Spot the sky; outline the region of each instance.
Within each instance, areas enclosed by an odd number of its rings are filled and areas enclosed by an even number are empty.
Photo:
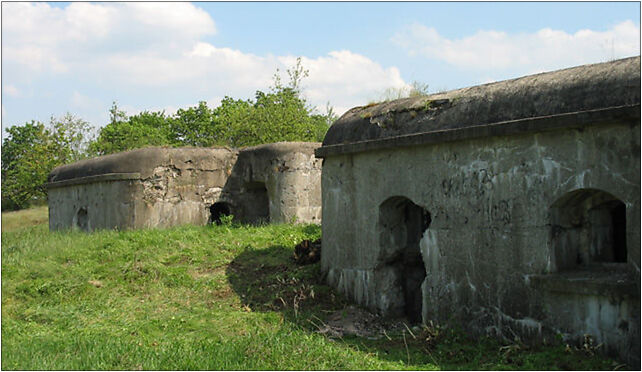
[[[449,90],[590,63],[597,63],[640,54],[640,2],[224,2],[171,3],[165,2],[58,2],[54,3],[2,2],[2,134],[7,127],[36,120],[46,123],[69,112],[99,128],[108,123],[112,101],[131,115],[147,110],[172,114],[178,109],[193,106],[204,100],[213,108],[226,96],[238,99],[252,99],[257,90],[268,91],[277,69],[286,81],[285,71],[301,57],[303,66],[310,74],[302,83],[305,99],[323,114],[328,103],[339,115],[351,108],[381,99],[388,88],[404,89],[414,82],[427,84],[430,92]]]

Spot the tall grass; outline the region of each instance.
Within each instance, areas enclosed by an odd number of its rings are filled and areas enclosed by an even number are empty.
[[[2,369],[86,369],[233,370],[316,369],[603,369],[612,367],[611,361],[567,351],[561,347],[527,351],[512,349],[509,356],[494,340],[472,341],[459,332],[447,332],[435,346],[426,341],[425,335],[411,338],[405,333],[377,340],[355,337],[332,339],[318,333],[312,324],[345,307],[347,302],[322,283],[318,265],[297,266],[291,258],[294,245],[304,239],[317,239],[321,228],[313,225],[230,226],[186,226],[163,230],[76,232],[49,232],[45,223],[6,231],[2,235]],[[314,292],[314,296],[300,297],[301,291]]]

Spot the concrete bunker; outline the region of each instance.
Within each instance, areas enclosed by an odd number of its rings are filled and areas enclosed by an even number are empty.
[[[431,218],[429,212],[406,197],[395,196],[383,202],[379,208],[379,223],[381,251],[386,252],[385,265],[393,267],[397,274],[395,277],[399,278],[403,302],[398,304],[395,315],[405,315],[412,323],[418,323],[422,321],[422,285],[426,275],[426,270],[422,257],[419,243],[425,231],[430,226]]]
[[[321,160],[314,157],[314,150],[319,143],[282,142],[238,149],[185,147],[181,148],[150,147],[88,159],[53,169],[48,178],[49,225],[51,230],[78,228],[83,230],[149,228],[167,227],[183,224],[196,224],[219,223],[222,216],[233,215],[235,220],[245,223],[282,223],[295,221],[301,223],[321,223],[321,197],[320,182]],[[86,209],[79,213],[78,206]]]
[[[555,271],[588,268],[605,263],[620,263],[626,266],[627,258],[626,233],[626,206],[621,200],[606,192],[594,189],[583,189],[570,192],[559,199],[551,206],[551,245],[553,253]]]
[[[324,160],[322,173],[323,215],[321,269],[330,284],[359,304],[384,314],[404,314],[412,294],[405,294],[403,273],[393,267],[400,263],[404,247],[420,245],[426,276],[421,285],[422,321],[440,324],[455,322],[474,335],[492,335],[510,341],[519,340],[526,343],[555,342],[560,334],[567,343],[581,345],[585,335],[591,335],[595,345],[603,344],[600,350],[637,368],[640,360],[640,56],[615,61],[577,67],[420,97],[415,97],[350,109],[332,125],[316,155]],[[412,216],[420,214],[415,207],[429,210],[430,226],[419,238]],[[405,287],[415,293],[416,284],[407,283]],[[409,306],[410,317],[417,313],[417,307]]]

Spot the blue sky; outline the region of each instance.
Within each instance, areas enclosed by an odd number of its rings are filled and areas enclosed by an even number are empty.
[[[71,112],[98,127],[106,124],[113,99],[131,115],[146,110],[164,110],[168,113],[206,100],[213,107],[226,95],[236,98],[252,98],[255,91],[268,89],[277,68],[284,72],[300,56],[311,75],[303,83],[307,99],[323,113],[327,101],[339,112],[379,99],[387,88],[402,89],[414,81],[428,84],[431,91],[453,89],[588,63],[593,63],[640,54],[640,6],[639,2],[495,3],[337,2],[315,3],[12,3],[2,2],[2,128],[32,120],[48,122],[49,118]]]

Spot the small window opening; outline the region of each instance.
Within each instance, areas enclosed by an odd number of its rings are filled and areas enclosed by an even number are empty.
[[[81,229],[79,230],[87,231],[88,229],[88,217],[86,208],[80,208],[76,214],[75,223],[76,228]]]
[[[393,251],[387,264],[394,266],[397,271],[400,282],[397,287],[403,294],[403,302],[398,308],[399,315],[405,315],[410,322],[417,323],[422,322],[422,312],[423,296],[421,287],[426,276],[426,271],[419,245],[425,231],[430,226],[431,220],[431,214],[420,206],[414,204],[411,200],[404,197],[394,197],[381,204],[380,211],[381,244],[385,245],[387,249]]]
[[[626,230],[626,207],[624,203],[612,195],[602,191],[593,189],[581,189],[567,194],[554,203],[551,209],[551,244],[555,268],[559,270],[585,268],[606,263],[627,263]]]
[[[209,222],[217,225],[221,225],[221,217],[231,215],[231,209],[228,203],[222,202],[217,202],[210,206],[210,218]]]

